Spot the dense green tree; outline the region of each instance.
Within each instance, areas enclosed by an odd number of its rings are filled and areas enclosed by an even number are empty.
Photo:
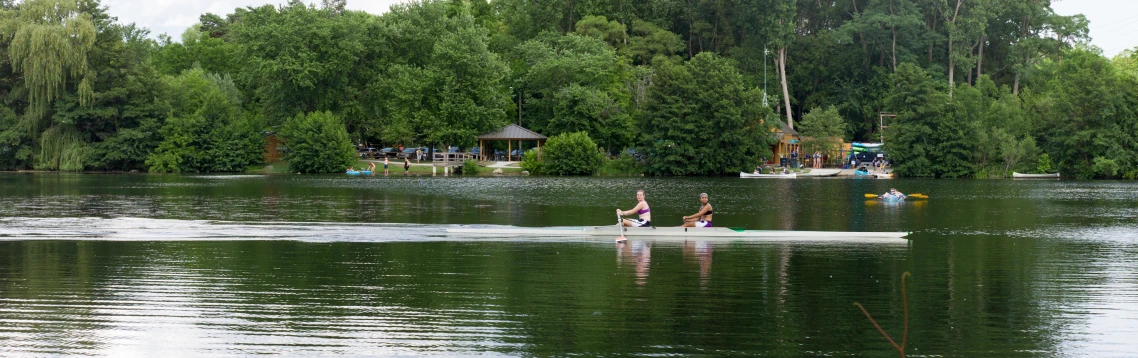
[[[290,166],[290,171],[309,173],[329,173],[342,172],[356,161],[355,151],[343,121],[330,112],[324,111],[295,116],[286,121],[281,130],[280,135],[288,150],[286,156]]]
[[[632,144],[635,132],[629,94],[626,86],[631,70],[626,59],[618,55],[613,48],[600,39],[572,34],[562,36],[552,33],[545,33],[539,38],[523,43],[516,48],[515,56],[526,64],[525,70],[517,81],[525,96],[524,125],[547,134],[556,134],[583,131],[607,148],[620,149]]]
[[[649,93],[649,102],[643,119],[641,145],[649,156],[647,163],[649,172],[658,175],[714,175],[731,174],[752,168],[760,162],[760,158],[770,156],[769,147],[774,141],[771,130],[777,120],[769,108],[760,106],[760,93],[744,85],[742,76],[730,61],[712,53],[702,53],[684,64],[661,63]]]
[[[1061,171],[1085,178],[1112,178],[1135,171],[1135,145],[1136,113],[1138,101],[1134,84],[1138,83],[1133,76],[1121,75],[1110,61],[1095,53],[1085,50],[1073,50],[1066,53],[1062,65],[1057,62],[1044,64],[1053,67],[1057,75],[1046,84],[1046,94],[1037,108],[1039,121],[1037,125],[1041,139],[1040,146],[1056,160]]]
[[[925,71],[914,64],[901,63],[893,75],[893,85],[884,107],[896,114],[896,119],[886,131],[885,149],[891,154],[894,173],[905,176],[914,176],[933,177],[939,174],[937,159],[938,144],[934,139],[940,118],[946,110],[949,100],[946,94],[940,90]]]
[[[319,111],[347,112],[352,107],[360,105],[360,93],[369,77],[360,71],[370,71],[365,55],[371,47],[374,17],[366,13],[347,11],[332,17],[332,10],[315,8],[296,1],[278,8],[271,5],[250,9],[230,28],[240,45],[241,62],[246,68],[242,73],[242,81],[255,85],[257,99],[269,124],[274,125],[297,114]]]
[[[807,154],[818,152],[831,157],[838,157],[842,149],[842,144],[846,135],[847,125],[835,106],[825,108],[815,108],[803,117],[798,129],[802,139],[800,143],[803,152]]]
[[[561,133],[550,138],[542,151],[542,157],[537,168],[538,173],[549,175],[590,175],[596,172],[600,167],[604,158],[596,143],[585,132]]]
[[[167,84],[171,89],[170,101],[172,109],[160,132],[163,139],[144,162],[151,172],[223,172],[242,171],[261,161],[263,139],[260,132],[261,125],[258,119],[243,112],[235,95],[234,86],[229,78],[207,74],[201,68],[185,71],[181,76],[168,78]]]

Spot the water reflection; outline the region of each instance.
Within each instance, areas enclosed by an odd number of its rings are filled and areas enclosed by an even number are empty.
[[[635,281],[638,286],[644,286],[647,282],[648,277],[651,266],[651,242],[638,240],[620,242],[616,244],[618,259],[618,264],[626,265],[630,265],[634,268],[635,276]]]
[[[683,241],[683,258],[685,262],[697,262],[699,266],[699,270],[700,286],[701,290],[706,290],[709,281],[711,277],[712,254],[713,246],[710,241],[697,240]]]
[[[862,302],[889,333],[901,328],[900,272],[913,272],[908,287],[911,321],[909,344],[914,355],[973,356],[1065,355],[1127,356],[1138,350],[1138,253],[1138,184],[1125,182],[883,181],[801,180],[775,183],[726,179],[652,178],[490,178],[426,177],[356,178],[308,176],[230,177],[27,175],[0,174],[0,351],[6,356],[104,355],[108,356],[385,355],[636,356],[665,355],[886,356],[894,353],[851,302]],[[692,196],[705,190],[716,199],[717,224],[765,229],[916,230],[911,245],[631,241],[624,245],[584,239],[488,238],[445,238],[444,225],[481,223],[538,226],[611,224],[612,193],[643,188],[661,193],[652,203],[663,219],[690,213]],[[878,184],[931,194],[934,199],[888,206],[865,203],[863,193],[883,191]]]

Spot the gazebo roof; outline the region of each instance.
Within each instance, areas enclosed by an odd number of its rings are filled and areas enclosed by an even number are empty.
[[[790,135],[794,135],[796,136],[800,134],[795,130],[795,129],[791,127],[784,121],[779,121],[779,123],[781,127],[781,131],[786,134]]]
[[[480,140],[545,140],[548,138],[530,130],[514,124],[510,124],[498,132],[494,132],[481,135],[477,137]]]

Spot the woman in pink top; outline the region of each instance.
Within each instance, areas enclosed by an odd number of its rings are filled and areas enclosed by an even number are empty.
[[[646,227],[651,226],[651,217],[650,208],[645,199],[645,194],[643,190],[637,190],[636,196],[638,203],[635,207],[627,211],[617,210],[618,215],[622,217],[635,213],[638,214],[639,219],[623,219],[623,225],[627,227]]]

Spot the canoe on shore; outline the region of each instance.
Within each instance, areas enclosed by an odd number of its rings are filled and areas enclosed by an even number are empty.
[[[740,172],[740,178],[775,178],[792,179],[797,177],[797,173],[779,174],[758,174],[754,173]]]
[[[712,239],[752,241],[838,241],[861,242],[907,243],[908,232],[856,232],[820,231],[760,230],[748,230],[722,227],[714,228],[651,227],[624,228],[624,236],[632,239],[645,238],[660,240]],[[503,237],[583,237],[614,238],[620,235],[620,228],[612,225],[607,226],[548,228],[497,227],[489,228],[469,228],[447,229],[447,234],[456,234]]]
[[[1013,178],[1018,179],[1060,179],[1060,173],[1040,174],[1028,174],[1013,172]]]

